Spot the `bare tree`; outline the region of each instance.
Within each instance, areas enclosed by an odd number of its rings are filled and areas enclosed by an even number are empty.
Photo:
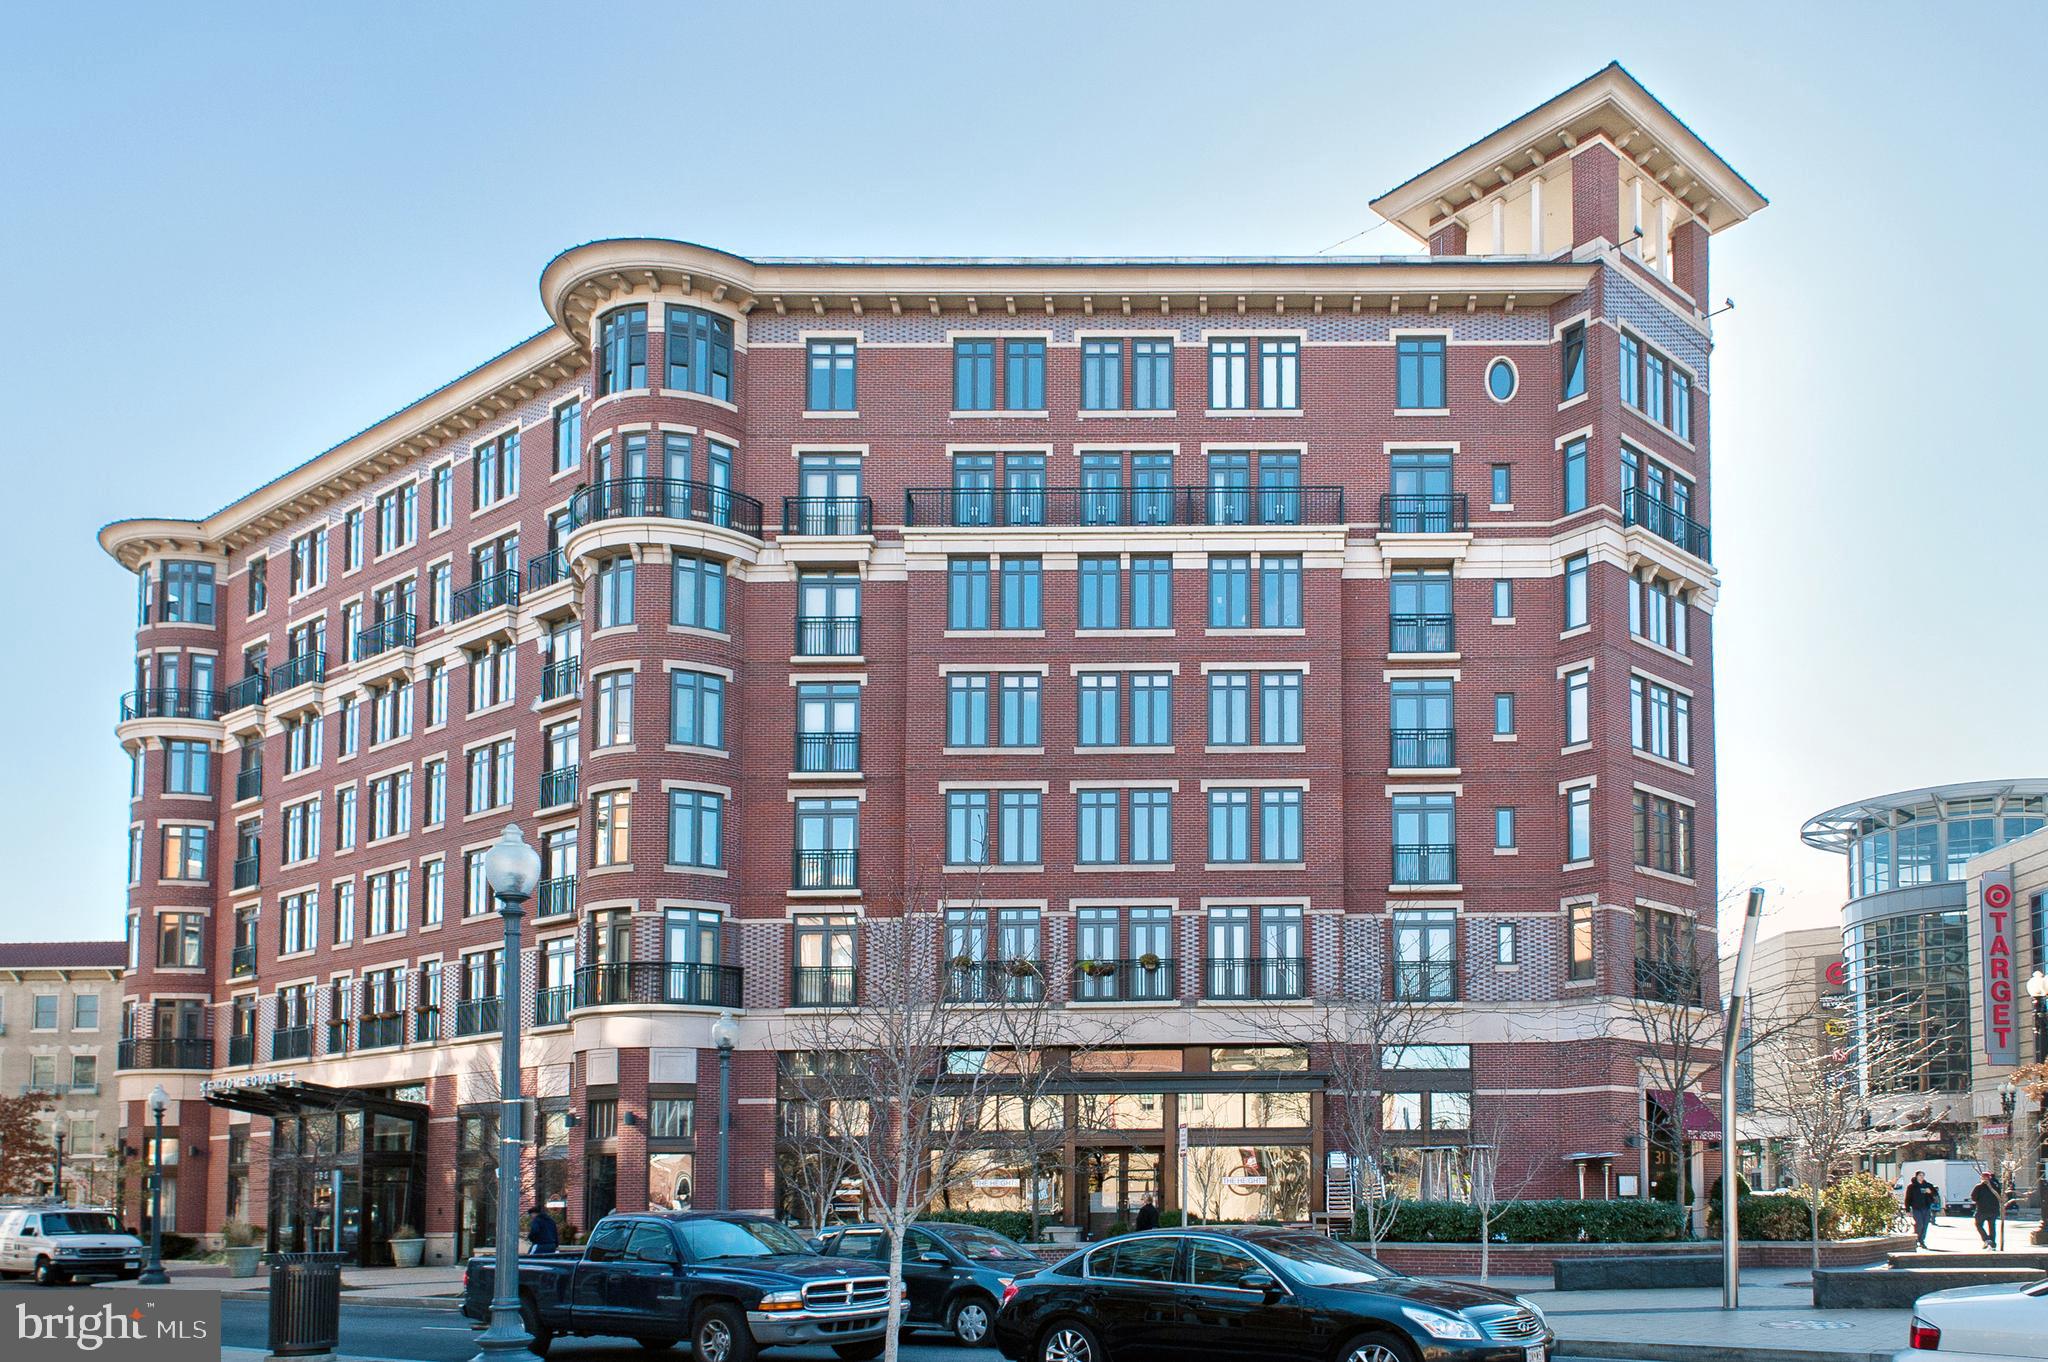
[[[1399,1146],[1389,1142],[1383,1110],[1388,1074],[1428,1036],[1444,1034],[1450,1011],[1442,1004],[1398,998],[1378,980],[1366,980],[1315,1003],[1309,1010],[1276,1009],[1261,1021],[1273,1034],[1308,1048],[1312,1064],[1327,1072],[1323,1111],[1327,1143],[1346,1154],[1352,1177],[1354,1234],[1362,1228],[1375,1254],[1392,1227],[1403,1202],[1400,1182],[1390,1174],[1388,1159]]]
[[[897,1358],[904,1237],[910,1226],[953,1192],[966,1190],[998,1160],[1021,1160],[1027,1184],[1037,1181],[1042,1149],[1053,1139],[1052,1097],[1065,1086],[1065,1067],[1053,1053],[1092,1049],[1110,1029],[1093,1017],[1055,1011],[1043,961],[956,960],[946,955],[946,907],[940,899],[907,895],[901,917],[869,920],[858,1008],[793,1017],[777,1045],[801,1057],[788,1077],[790,1099],[818,1114],[795,1121],[811,1157],[841,1161],[861,1185],[869,1215],[888,1236],[890,1315],[884,1350],[889,1362]]]
[[[1524,1193],[1539,1180],[1538,1162],[1522,1153],[1516,1124],[1497,1114],[1482,1127],[1475,1125],[1472,1144],[1468,1147],[1468,1175],[1471,1202],[1477,1213],[1480,1250],[1480,1275],[1482,1284],[1490,1279],[1490,1248],[1495,1227],[1504,1208],[1522,1199]]]

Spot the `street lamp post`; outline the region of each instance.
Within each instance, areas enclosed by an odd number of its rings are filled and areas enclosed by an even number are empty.
[[[1724,1020],[1723,1061],[1721,1072],[1722,1130],[1723,1309],[1739,1309],[1739,1273],[1738,1156],[1736,1116],[1738,1059],[1749,989],[1749,976],[1764,898],[1762,886],[1750,889]],[[1682,1108],[1682,1098],[1674,1102]]]
[[[1998,1246],[2001,1251],[2006,1247],[2006,1216],[2011,1197],[2012,1184],[2017,1180],[2013,1154],[2016,1149],[2016,1131],[2014,1124],[2017,1090],[2009,1078],[2000,1082],[1996,1090],[2005,1123],[2005,1142],[2008,1152],[1999,1169],[1998,1188],[1999,1215],[1998,1224]]]
[[[501,1045],[499,1147],[493,1296],[487,1329],[479,1336],[476,1362],[538,1362],[520,1316],[517,1243],[518,1238],[520,1158],[523,1141],[520,1048],[521,921],[524,904],[535,890],[541,871],[541,858],[515,825],[509,825],[485,855],[484,876],[497,901],[503,925],[503,978],[499,1000]]]
[[[137,1281],[139,1285],[163,1285],[168,1283],[161,1256],[163,1122],[170,1098],[160,1083],[154,1086],[146,1102],[153,1117],[155,1134],[150,1157],[148,1186],[151,1199],[149,1256]]]
[[[54,1131],[54,1154],[52,1196],[60,1204],[64,1201],[63,1184],[63,1162],[65,1135],[62,1125],[58,1125]]]
[[[730,1208],[729,1184],[731,1113],[731,1063],[738,1032],[738,1026],[730,1010],[722,1012],[711,1028],[711,1037],[717,1047],[720,1073],[720,1101],[718,1117],[719,1144],[717,1182],[717,1207],[721,1212]]]

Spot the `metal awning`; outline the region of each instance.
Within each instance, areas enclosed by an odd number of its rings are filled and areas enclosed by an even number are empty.
[[[401,1100],[381,1091],[332,1087],[299,1081],[295,1073],[242,1075],[227,1079],[211,1080],[202,1085],[202,1097],[210,1104],[272,1118],[298,1116],[313,1112],[371,1108],[397,1113],[426,1115],[428,1109],[424,1104]]]
[[[1576,1163],[1608,1161],[1615,1161],[1620,1157],[1616,1152],[1576,1152],[1564,1156],[1564,1161]]]

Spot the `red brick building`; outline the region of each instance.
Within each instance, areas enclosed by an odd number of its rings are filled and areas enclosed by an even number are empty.
[[[1100,1229],[1147,1193],[1179,1206],[1175,1129],[1186,1126],[1198,1171],[1245,1170],[1210,1214],[1300,1214],[1322,1203],[1324,1075],[1274,1036],[1287,1008],[1352,987],[1447,1005],[1425,1069],[1391,1083],[1384,1118],[1420,1146],[1452,1151],[1506,1117],[1543,1194],[1621,1196],[1643,1179],[1647,1083],[1623,1015],[1635,995],[1694,996],[1715,948],[1707,240],[1765,201],[1620,67],[1610,67],[1375,201],[1430,254],[1367,258],[754,260],[674,240],[603,240],[565,251],[541,275],[548,328],[206,518],[117,522],[100,539],[139,580],[136,678],[117,732],[134,759],[130,972],[121,1087],[131,1131],[154,1083],[168,1090],[176,1227],[211,1233],[230,1215],[324,1238],[338,1173],[345,1237],[370,1254],[409,1220],[441,1258],[485,1237],[500,935],[471,863],[514,820],[547,858],[523,959],[539,1192],[582,1226],[606,1204],[681,1199],[716,1140],[713,1020],[735,1013],[733,1205],[776,1206],[777,1037],[794,1011],[858,1000],[866,927],[917,894],[948,912],[946,960],[966,989],[1022,958],[1061,1007],[1122,1007],[1147,1091],[1116,1149],[1079,1149],[1049,1193]],[[983,1204],[1014,1203],[1022,1180],[988,1177]]]

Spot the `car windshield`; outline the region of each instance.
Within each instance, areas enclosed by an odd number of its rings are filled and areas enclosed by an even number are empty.
[[[1313,1235],[1285,1235],[1258,1238],[1252,1242],[1282,1261],[1290,1274],[1308,1285],[1328,1285],[1388,1279],[1398,1275],[1375,1260],[1339,1241]]]
[[[82,1235],[108,1235],[120,1233],[111,1215],[106,1213],[84,1212],[46,1213],[42,1216],[43,1233],[48,1236],[77,1234]]]
[[[1034,1257],[1029,1250],[1000,1234],[980,1229],[961,1229],[946,1232],[942,1237],[955,1249],[970,1260],[992,1261],[1030,1259]]]
[[[809,1254],[811,1250],[792,1231],[777,1223],[769,1221],[731,1221],[715,1219],[681,1221],[679,1229],[690,1257],[695,1260],[743,1258]]]

